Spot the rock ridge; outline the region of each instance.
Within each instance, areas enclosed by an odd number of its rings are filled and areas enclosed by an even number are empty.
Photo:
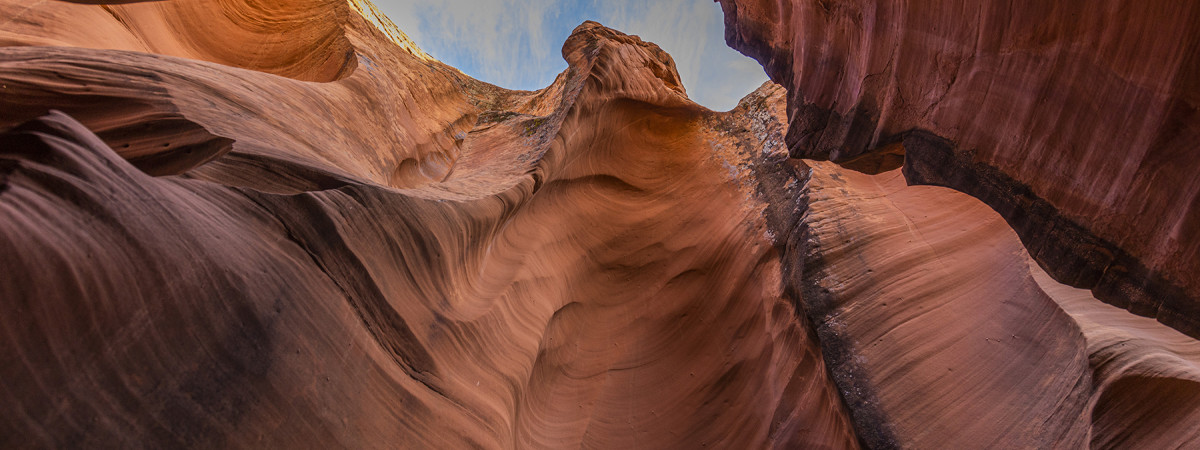
[[[752,447],[857,446],[857,439],[796,298],[783,286],[779,251],[763,216],[769,202],[727,170],[780,135],[779,88],[765,85],[757,109],[717,114],[688,100],[670,56],[656,46],[592,22],[581,25],[562,48],[569,67],[550,87],[534,92],[509,91],[472,79],[397,42],[397,37],[345,2],[293,2],[273,11],[258,1],[210,1],[92,6],[49,1],[35,6],[0,1],[27,20],[0,28],[0,130],[0,252],[4,252],[0,326],[9,338],[0,349],[7,389],[0,390],[0,445],[11,447],[374,447],[491,448],[616,447],[693,448],[736,441]],[[204,46],[254,41],[234,28],[260,24],[247,32],[329,38],[260,47],[263,58],[247,60]],[[213,22],[231,31],[171,49],[146,46],[139,35],[164,44],[183,39],[162,25],[177,20],[183,37]],[[104,40],[64,33],[68,24],[106,31]]]
[[[654,44],[589,21],[578,26],[561,48],[569,67],[543,90],[514,92],[474,79],[426,55],[367,0],[212,0],[110,3],[1,0],[0,75],[0,281],[0,447],[509,448],[901,448],[1195,447],[1200,441],[1200,347],[1197,340],[1052,279],[1036,261],[1069,283],[1105,285],[1124,257],[1084,232],[1100,226],[1054,202],[1071,190],[988,159],[985,146],[935,127],[895,125],[963,110],[956,90],[983,74],[955,69],[985,63],[936,55],[913,64],[939,66],[946,93],[895,85],[902,109],[871,89],[923,76],[903,59],[838,43],[890,42],[906,53],[974,34],[921,21],[924,15],[959,17],[955,2],[864,8],[854,1],[735,3],[734,41],[752,46],[783,85],[766,82],[728,112],[713,112],[689,100],[671,57]],[[980,55],[1000,45],[1008,62],[1041,61],[1071,74],[1083,50],[1062,47],[1054,24],[1077,7],[1034,5],[1046,18],[1027,31],[1025,11],[978,10]],[[1170,97],[1189,82],[1146,75],[1119,44],[1091,62],[1117,73],[1101,89],[1133,85]],[[1116,29],[1165,13],[1154,2]],[[1057,111],[1064,124],[1089,113],[1069,102]],[[973,196],[939,186],[909,185],[916,181],[977,186]],[[1131,259],[1178,280],[1132,249]],[[988,88],[1018,92],[1028,86],[1015,82]],[[1164,57],[1153,64],[1186,67],[1186,61]],[[933,33],[888,34],[930,25]],[[798,12],[817,22],[793,28]],[[1166,45],[1145,55],[1177,55]]]

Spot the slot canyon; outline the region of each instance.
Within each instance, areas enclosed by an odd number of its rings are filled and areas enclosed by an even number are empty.
[[[368,0],[0,0],[0,448],[853,448],[1200,448],[1200,3],[1192,1],[880,0],[719,0],[728,46],[760,62],[770,79],[726,113],[691,101],[671,55],[652,43],[587,20],[561,44],[567,69],[540,91],[509,90],[473,78],[427,54]]]

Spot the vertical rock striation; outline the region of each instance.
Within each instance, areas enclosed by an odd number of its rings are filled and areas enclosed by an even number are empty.
[[[690,102],[670,56],[657,46],[590,21],[578,26],[561,48],[569,68],[542,91],[510,91],[472,79],[428,56],[365,0],[114,2],[0,0],[0,297],[0,446],[18,448],[104,447],[369,448],[900,448],[1194,447],[1200,443],[1200,353],[1193,331],[1196,182],[1185,150],[1194,132],[1194,6],[1080,9],[1076,6],[927,4],[723,1],[733,43],[760,58],[781,86],[768,82],[723,114]],[[1159,318],[1134,316],[1095,297]]]
[[[1101,299],[1163,322],[1194,336],[1200,336],[1200,204],[1200,162],[1194,156],[1200,128],[1200,6],[1190,2],[1113,0],[1096,4],[959,0],[899,3],[882,1],[719,0],[725,13],[727,43],[762,62],[771,78],[789,89],[789,145],[792,156],[831,160],[871,172],[898,166],[901,154],[909,183],[949,186],[983,200],[1006,218],[1033,254],[1058,280],[1091,290]]]
[[[1160,323],[1099,302],[1090,292],[1055,282],[1033,261],[1004,219],[978,200],[942,187],[908,186],[898,169],[870,176],[828,162],[810,162],[803,191],[808,211],[799,225],[800,251],[790,256],[792,264],[803,265],[799,282],[806,305],[834,377],[852,411],[859,435],[870,448],[1082,448],[1186,448],[1200,439],[1200,425],[1192,419],[1200,410],[1187,400],[1200,394],[1200,342]]]

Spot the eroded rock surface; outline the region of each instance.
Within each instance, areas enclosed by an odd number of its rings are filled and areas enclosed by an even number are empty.
[[[802,257],[804,299],[836,379],[853,411],[861,438],[872,448],[1188,448],[1200,440],[1200,426],[1192,419],[1200,409],[1186,401],[1200,394],[1200,342],[1157,322],[1100,302],[1089,292],[1054,281],[1030,257],[1012,229],[988,206],[966,195],[942,187],[908,186],[898,169],[870,176],[826,162],[812,162],[804,195],[808,200],[808,213],[802,225]]]
[[[1001,213],[1057,279],[1092,291],[1100,298],[1200,337],[1200,176],[1200,159],[1195,158],[1200,132],[1200,7],[1195,2],[1114,0],[1099,3],[971,0],[900,2],[883,1],[719,0],[724,10],[728,44],[761,61],[772,79],[789,89],[789,145],[792,156],[827,159],[877,171],[900,165],[902,155],[909,183],[949,186],[977,197]]]
[[[1029,237],[1031,231],[1101,240],[1104,227],[1082,220],[1146,195],[1163,200],[1143,176],[1176,180],[1176,167],[1149,164],[1097,209],[1061,209],[1056,195],[1099,195],[1043,173],[1026,174],[985,158],[991,131],[960,127],[966,137],[939,135],[964,82],[950,81],[940,104],[890,120],[870,109],[832,109],[816,141],[797,140],[809,94],[846,106],[841,88],[878,101],[873,82],[919,79],[924,67],[893,66],[855,88],[856,71],[811,80],[795,70],[815,56],[821,70],[878,62],[856,46],[806,50],[822,33],[878,23],[847,2],[725,4],[735,41],[756,50],[780,85],[768,82],[723,114],[690,102],[670,56],[655,45],[587,21],[562,46],[569,68],[539,92],[510,91],[475,80],[429,57],[364,0],[113,2],[0,2],[0,169],[0,380],[0,447],[480,448],[888,448],[1193,447],[1200,444],[1200,347],[1194,339],[1151,319],[1102,303],[1061,274],[1082,273],[1079,252]],[[1165,84],[1120,51],[1091,63],[1124,66],[1132,75],[1102,86],[1162,88],[1127,101],[1153,110],[1156,101],[1188,101],[1187,58],[1154,62],[1180,76]],[[1162,266],[1180,258],[1110,239],[1114,248],[1179,290],[1192,286]],[[1063,48],[1047,24],[1045,46],[1013,53],[1043,55],[1059,81],[1080,59],[1036,53]],[[1179,218],[1181,243],[1191,242],[1190,213],[1173,211],[1129,232],[1150,233]],[[1026,80],[985,73],[979,57],[956,66],[1023,93]],[[1031,184],[1025,191],[949,189],[909,183]],[[1057,127],[1073,127],[1086,111],[1074,103],[1053,106]],[[792,33],[814,6],[836,25],[807,27],[803,46]],[[1045,136],[1001,121],[994,132],[1048,146]],[[928,22],[916,21],[872,29],[872,40]],[[1118,167],[1090,160],[1070,180]],[[898,49],[951,42],[936,32]],[[981,159],[963,158],[962,143],[974,142]],[[1162,30],[1191,37],[1186,21]],[[999,99],[975,93],[985,112]],[[1155,127],[1179,118],[1146,117]],[[940,10],[914,5],[914,17]],[[796,153],[836,162],[788,158]],[[1088,130],[1111,125],[1105,115]]]
[[[782,97],[780,88],[766,85],[754,112],[712,113],[687,99],[670,57],[656,46],[593,23],[582,24],[562,48],[570,67],[552,86],[538,92],[511,92],[473,80],[404,45],[359,14],[371,6],[330,2],[290,3],[281,11],[253,2],[140,3],[121,6],[4,3],[5,12],[23,19],[4,26],[8,46],[0,50],[2,187],[0,194],[3,317],[1,439],[5,447],[86,447],[97,446],[517,448],[603,447],[690,448],[735,442],[752,447],[857,446],[857,440],[817,345],[781,278],[780,251],[765,222],[766,202],[728,170],[737,146],[763,145],[748,123],[781,135],[782,123],[763,106]],[[64,32],[89,25],[95,36]]]

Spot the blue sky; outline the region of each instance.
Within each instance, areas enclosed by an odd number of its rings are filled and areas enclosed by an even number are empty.
[[[725,46],[723,36],[723,20],[719,5],[708,0],[374,0],[372,1],[426,52],[476,78],[510,89],[535,90],[549,85],[557,74],[566,68],[560,52],[562,44],[574,28],[585,20],[595,20],[607,26],[658,44],[674,58],[690,98],[711,109],[723,111],[733,108],[739,99],[767,80],[760,64]]]

